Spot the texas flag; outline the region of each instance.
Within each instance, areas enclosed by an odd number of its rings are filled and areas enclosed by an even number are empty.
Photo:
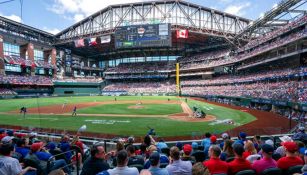
[[[188,38],[188,30],[178,30],[176,31],[177,33],[177,38]]]
[[[89,46],[90,44],[90,46],[94,46],[97,45],[96,38],[90,38]]]

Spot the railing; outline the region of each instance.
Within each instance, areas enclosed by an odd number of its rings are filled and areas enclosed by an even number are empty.
[[[74,165],[74,161],[64,159],[65,162],[67,163],[65,166],[58,167],[55,169],[50,169],[52,168],[51,166],[56,160],[57,162],[56,157],[62,156],[66,156],[67,153],[72,153],[72,155],[76,156],[76,175],[79,175],[80,169],[80,164],[81,162],[79,160],[79,153],[82,153],[76,149],[72,149],[74,150],[71,150],[54,155],[48,159],[47,164],[47,170],[48,172],[52,170],[61,169],[65,170],[66,168],[66,173],[72,172],[73,167]],[[63,160],[63,159],[59,159],[62,160]],[[66,162],[70,162],[68,163]],[[67,172],[68,171],[70,172]]]

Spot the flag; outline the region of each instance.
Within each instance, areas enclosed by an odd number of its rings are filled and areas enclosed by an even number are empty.
[[[96,38],[90,38],[89,46],[90,44],[90,46],[94,46],[97,45]]]
[[[188,38],[188,30],[178,30],[176,31],[177,33],[177,38]]]
[[[79,39],[74,41],[75,45],[75,47],[78,47],[76,48],[80,47],[84,47],[85,46],[84,39]]]
[[[106,43],[110,43],[111,41],[111,36],[109,35],[105,35],[107,36],[101,36],[100,40],[101,38],[101,44]]]

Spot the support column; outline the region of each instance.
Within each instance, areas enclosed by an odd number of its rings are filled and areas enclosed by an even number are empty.
[[[31,75],[35,75],[35,70],[34,55],[34,45],[31,43],[29,43],[23,46],[21,46],[20,51],[21,53],[20,54],[22,58],[27,59],[32,61],[32,65],[34,66],[31,66]]]
[[[52,68],[54,68],[53,71],[52,76],[55,77],[56,75],[56,53],[57,53],[55,48],[52,48],[54,49],[44,51],[44,62],[50,63],[48,62],[50,61],[51,66],[52,64]],[[48,59],[50,58],[51,60]]]
[[[3,42],[3,38],[0,34],[0,75],[5,75],[5,66],[4,57]]]
[[[57,69],[56,62],[56,55],[57,53],[55,48],[54,47],[51,51],[51,64],[54,69],[53,72],[53,77],[56,77],[57,71],[56,67]]]

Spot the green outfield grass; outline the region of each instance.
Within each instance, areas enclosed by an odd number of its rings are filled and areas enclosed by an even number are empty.
[[[155,128],[158,135],[163,136],[190,136],[194,133],[206,133],[204,132],[220,133],[235,127],[234,125],[222,124],[210,125],[211,122],[189,122],[177,121],[166,118],[144,117],[95,117],[90,115],[103,113],[118,114],[146,114],[155,114],[160,115],[165,114],[178,113],[182,111],[180,105],[144,104],[145,108],[143,109],[137,109],[136,113],[132,112],[134,111],[126,108],[132,104],[105,105],[86,108],[78,110],[78,113],[90,114],[86,116],[71,117],[70,115],[65,116],[53,115],[27,115],[26,119],[23,119],[19,114],[6,114],[7,111],[18,110],[21,106],[32,107],[45,106],[58,104],[62,104],[66,101],[69,103],[76,103],[100,101],[114,100],[114,97],[105,97],[99,96],[95,97],[64,97],[50,98],[26,99],[0,100],[0,125],[8,125],[23,126],[31,128],[39,127],[44,128],[51,128],[55,129],[75,131],[81,126],[86,124],[88,132],[111,134],[126,136],[132,135],[137,136],[142,136],[147,132],[148,127]],[[236,122],[243,124],[253,121],[256,118],[247,113],[241,111],[192,100],[188,100],[188,105],[191,107],[196,106],[202,109],[208,114],[216,116],[218,120],[228,119],[232,119]],[[128,96],[126,97],[117,97],[117,100],[147,100],[166,100],[169,98],[173,100],[181,100],[176,97],[163,97],[159,96],[147,97],[134,97]]]
[[[78,113],[85,114],[121,114],[134,115],[132,114],[139,115],[167,115],[177,113],[181,113],[182,109],[180,105],[178,104],[143,104],[141,105],[145,108],[136,109],[132,109],[128,107],[136,105],[134,104],[104,104],[106,105],[101,105],[93,107],[90,107],[78,110]]]

